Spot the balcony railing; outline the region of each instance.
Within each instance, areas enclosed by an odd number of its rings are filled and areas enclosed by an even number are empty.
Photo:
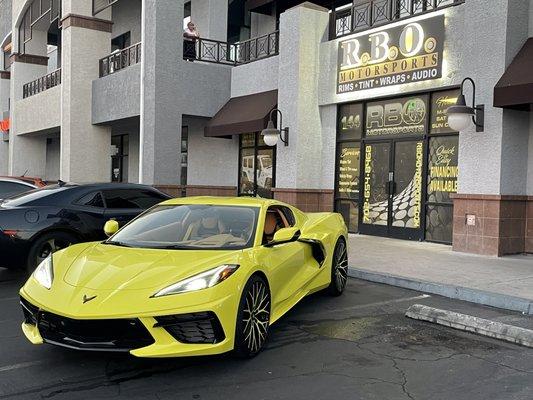
[[[100,78],[114,73],[125,68],[138,63],[141,61],[141,43],[137,43],[129,47],[111,54],[103,58],[99,62],[99,66]]]
[[[243,64],[274,56],[279,54],[279,31],[274,32],[266,35],[232,44],[225,42],[210,39],[200,38],[196,41],[196,45],[192,47],[189,43],[184,43],[184,59],[195,60],[230,65],[236,65]]]
[[[27,83],[23,85],[23,98],[27,98],[42,92],[58,85],[61,84],[61,69],[58,69],[50,73],[31,82]]]
[[[333,39],[396,21],[434,11],[461,4],[466,0],[368,0],[368,2],[353,4],[346,8],[333,10],[330,14],[330,28],[329,37]]]

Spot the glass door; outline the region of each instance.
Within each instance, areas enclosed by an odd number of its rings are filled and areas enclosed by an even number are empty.
[[[376,142],[365,142],[364,147],[364,159],[362,177],[363,187],[362,194],[361,233],[371,234],[415,240],[421,240],[423,236],[422,221],[422,199],[424,156],[424,140],[387,140]]]

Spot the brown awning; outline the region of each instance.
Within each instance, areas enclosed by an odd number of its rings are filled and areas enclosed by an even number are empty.
[[[530,110],[533,103],[533,38],[529,38],[511,63],[507,68],[505,72],[494,88],[494,107],[509,108],[521,110]]]
[[[278,96],[278,91],[274,90],[245,96],[231,98],[217,113],[209,122],[204,129],[204,135],[210,137],[217,137],[256,132],[263,130],[266,126],[268,122],[270,112],[277,106]]]

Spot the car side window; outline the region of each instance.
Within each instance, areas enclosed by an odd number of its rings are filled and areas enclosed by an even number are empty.
[[[284,206],[280,206],[279,209],[285,217],[286,220],[288,224],[288,227],[293,227],[296,225],[296,221],[294,215],[294,214],[290,208]]]
[[[76,204],[90,207],[103,208],[104,208],[104,205],[102,196],[100,192],[92,192],[85,195],[78,200],[77,199]]]
[[[114,209],[146,209],[167,199],[160,194],[149,190],[127,189],[114,189],[112,190],[104,190],[104,196],[107,208]]]
[[[0,182],[0,198],[5,198],[18,194],[32,190],[32,188],[26,185],[21,184],[13,182]]]

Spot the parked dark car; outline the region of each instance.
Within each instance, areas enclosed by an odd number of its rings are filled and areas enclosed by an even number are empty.
[[[0,266],[9,268],[22,267],[31,271],[52,252],[66,247],[73,243],[105,239],[103,227],[107,220],[114,219],[121,225],[129,221],[145,210],[171,197],[150,186],[131,184],[91,184],[79,185],[60,182],[61,183],[38,189],[4,200],[0,204]]]
[[[0,199],[5,199],[9,197],[17,195],[21,193],[27,192],[31,190],[45,186],[41,179],[37,180],[33,178],[28,179],[23,177],[0,177]]]

